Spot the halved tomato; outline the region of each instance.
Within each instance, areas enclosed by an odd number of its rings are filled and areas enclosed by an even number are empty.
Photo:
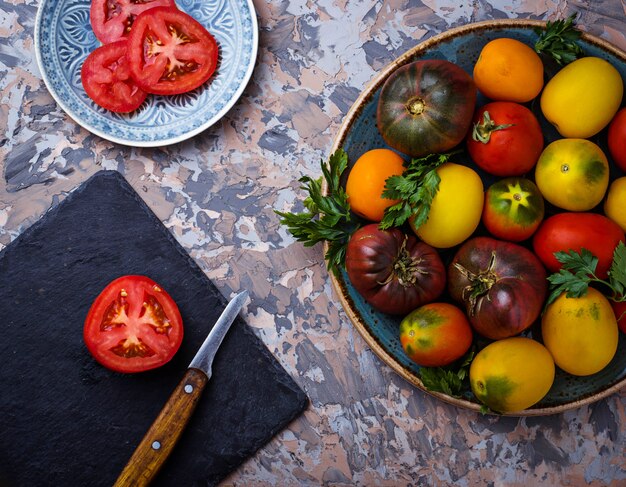
[[[137,109],[145,100],[147,93],[138,87],[130,75],[127,55],[127,43],[124,39],[117,42],[103,45],[89,54],[81,69],[81,80],[86,93],[94,102],[104,108],[115,112],[126,113]]]
[[[89,351],[100,364],[115,371],[127,373],[141,372],[159,367],[170,361],[181,345],[183,336],[182,318],[175,302],[165,290],[147,276],[128,275],[116,279],[107,285],[93,303],[85,321],[83,333],[85,342]]]
[[[176,8],[166,7],[158,7],[146,11],[137,17],[129,36],[129,57],[131,74],[140,87],[150,93],[167,95],[183,93],[195,89],[209,79],[217,67],[218,47],[214,38],[202,25],[190,16]]]
[[[90,20],[93,31],[98,40],[105,44],[124,39],[128,36],[134,21],[137,16],[144,11],[154,7],[163,6],[176,7],[175,0],[91,0],[90,15]]]

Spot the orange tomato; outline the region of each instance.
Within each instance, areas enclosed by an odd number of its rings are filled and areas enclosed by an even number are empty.
[[[543,63],[537,53],[529,46],[519,41],[509,38],[498,38],[491,41],[484,46],[474,67],[473,74],[474,81],[477,87],[484,95],[493,100],[523,103],[531,100],[539,94],[543,86]]]
[[[393,200],[382,197],[386,179],[393,175],[401,175],[404,169],[404,161],[402,157],[390,149],[380,149],[366,151],[356,162],[348,174],[346,186],[346,191],[351,209],[357,214],[371,221],[378,222],[382,220],[386,208],[398,202],[397,200]]]

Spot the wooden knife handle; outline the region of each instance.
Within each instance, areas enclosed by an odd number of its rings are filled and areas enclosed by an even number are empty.
[[[113,487],[145,486],[149,484],[171,452],[193,412],[199,400],[203,389],[208,381],[207,376],[200,370],[189,368],[181,381],[171,395],[164,407],[147,432],[118,478]]]

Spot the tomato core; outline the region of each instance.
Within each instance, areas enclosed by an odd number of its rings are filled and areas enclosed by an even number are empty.
[[[531,193],[522,189],[519,182],[514,183],[516,184],[507,184],[508,192],[501,195],[502,199],[509,199],[512,203],[511,212],[516,213],[518,210],[519,206],[529,207],[530,203],[529,198],[532,196]]]
[[[413,116],[417,116],[422,114],[425,110],[426,106],[425,101],[421,98],[412,98],[408,101],[407,105],[407,109],[409,113]]]

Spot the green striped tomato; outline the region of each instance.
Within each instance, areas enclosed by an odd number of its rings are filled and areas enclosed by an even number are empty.
[[[384,140],[390,147],[413,157],[421,157],[428,154],[446,152],[460,143],[464,138],[470,126],[475,106],[476,96],[476,87],[470,75],[457,65],[445,60],[418,60],[396,69],[385,82],[381,90],[377,107],[377,126]]]
[[[536,231],[544,216],[545,209],[544,200],[537,186],[529,179],[518,177],[512,177],[497,181],[488,188],[485,195],[485,203],[483,208],[482,221],[487,230],[495,237],[500,239],[518,242],[528,239]]]

